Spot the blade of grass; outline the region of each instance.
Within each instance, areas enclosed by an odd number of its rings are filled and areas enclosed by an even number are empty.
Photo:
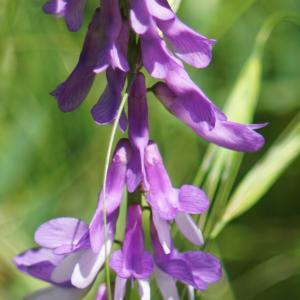
[[[280,141],[274,143],[274,144],[257,164],[250,170],[242,181],[238,186],[229,201],[225,211],[220,220],[214,227],[210,236],[210,238],[214,238],[217,236],[227,223],[236,218],[248,210],[257,203],[276,181],[286,169],[300,154],[300,113],[292,123],[296,124],[285,134],[285,137],[280,137]]]

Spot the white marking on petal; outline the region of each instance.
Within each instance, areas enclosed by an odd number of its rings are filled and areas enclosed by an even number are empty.
[[[70,280],[73,272],[74,268],[81,256],[85,251],[84,250],[69,255],[61,262],[60,262],[57,266],[53,271],[51,275],[51,280],[57,283],[62,283]]]
[[[189,285],[188,286],[188,299],[191,300],[195,300],[194,290],[193,286]]]
[[[158,268],[156,266],[155,272],[155,276],[158,287],[162,295],[164,300],[180,300],[176,285],[175,280],[170,276],[162,271]]]
[[[125,291],[127,279],[119,278],[121,277],[117,276],[116,279],[115,287],[114,300],[123,300],[125,293]]]
[[[143,279],[139,279],[138,282],[139,288],[139,292],[141,300],[150,300],[150,285],[148,280]]]
[[[157,232],[160,243],[165,253],[165,254],[169,254],[171,251],[171,238],[170,227],[168,222],[160,218],[158,214],[153,211],[153,222]]]
[[[78,288],[82,289],[88,287],[93,281],[97,275],[98,272],[104,263],[105,261],[105,243],[98,253],[94,253],[92,249],[87,250],[83,253],[78,262],[75,266],[74,271],[71,277],[71,283]],[[108,253],[110,252],[112,245],[112,241],[108,240],[106,243]]]
[[[204,239],[201,230],[199,229],[190,215],[183,213],[178,213],[175,219],[177,225],[179,229],[184,235],[188,240],[196,245],[200,246],[204,244]]]

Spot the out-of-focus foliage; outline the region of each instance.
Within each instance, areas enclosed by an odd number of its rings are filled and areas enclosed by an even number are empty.
[[[154,98],[149,97],[151,130],[151,138],[158,142],[168,169],[175,185],[193,182],[200,165],[212,169],[208,177],[202,171],[197,180],[205,183],[204,188],[211,197],[221,194],[225,198],[231,195],[231,203],[245,194],[244,202],[251,198],[254,192],[263,197],[256,206],[227,226],[208,247],[222,258],[226,274],[221,283],[209,289],[202,298],[207,299],[269,300],[286,299],[291,300],[300,299],[300,230],[299,181],[300,159],[295,157],[278,180],[276,172],[285,164],[284,160],[290,145],[299,145],[299,131],[288,129],[271,150],[276,139],[300,110],[300,59],[300,28],[286,21],[277,25],[265,46],[259,66],[252,56],[257,34],[270,15],[287,11],[300,12],[300,0],[182,0],[178,13],[183,20],[200,32],[218,40],[214,50],[214,61],[206,70],[189,70],[193,78],[219,106],[224,107],[234,120],[250,122],[257,105],[254,122],[269,122],[269,126],[262,130],[267,142],[265,148],[258,153],[241,156],[213,147],[212,155],[205,155],[207,144],[166,112]],[[13,256],[33,245],[33,232],[39,224],[50,218],[61,216],[75,216],[89,221],[95,207],[102,176],[110,127],[98,127],[92,121],[89,111],[103,90],[105,82],[104,76],[99,76],[86,102],[76,112],[63,114],[59,111],[54,100],[48,94],[59,82],[63,81],[76,63],[88,21],[98,0],[90,0],[84,26],[79,33],[72,34],[67,31],[62,21],[43,14],[41,8],[43,1],[1,0],[0,5],[0,240],[0,300],[20,299],[28,292],[45,285],[18,272],[11,262]],[[225,211],[225,203],[221,201],[214,218],[217,222]],[[215,153],[230,153],[231,159],[220,158],[212,163]],[[191,244],[185,245],[179,237],[175,244],[180,248],[190,248]],[[240,158],[230,168],[228,173],[226,168],[233,158]],[[261,168],[268,180],[254,174]],[[259,180],[259,184],[247,184],[253,178]],[[259,191],[264,184],[268,186],[268,190]],[[233,108],[227,103],[234,103]],[[236,178],[235,183],[229,179]],[[206,222],[202,217],[201,224]],[[226,99],[233,101],[225,103]]]

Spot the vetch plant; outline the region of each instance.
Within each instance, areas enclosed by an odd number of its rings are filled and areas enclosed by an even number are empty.
[[[245,208],[236,209],[240,203],[240,194],[248,188],[247,184],[241,185],[230,202],[222,218],[217,221],[214,211],[220,201],[228,195],[232,181],[220,182],[222,194],[213,201],[218,183],[210,178],[220,178],[220,172],[225,169],[224,164],[228,163],[230,173],[237,161],[234,152],[211,146],[209,154],[215,158],[209,168],[218,171],[216,176],[206,177],[210,187],[207,194],[199,186],[205,177],[201,168],[194,185],[185,184],[180,187],[174,187],[165,166],[157,144],[152,138],[149,130],[147,92],[153,93],[165,108],[202,138],[218,146],[239,152],[251,152],[259,150],[264,144],[264,138],[256,131],[267,124],[243,124],[229,120],[226,115],[234,116],[233,108],[228,104],[225,115],[190,78],[184,67],[185,63],[197,68],[205,68],[211,62],[213,45],[215,41],[199,34],[182,22],[166,0],[100,0],[100,7],[96,8],[89,26],[78,62],[68,78],[51,93],[62,111],[73,111],[85,100],[93,84],[96,74],[106,72],[107,86],[91,110],[92,117],[98,125],[113,124],[107,152],[103,183],[95,212],[89,224],[77,219],[65,217],[51,220],[41,225],[36,232],[35,240],[40,247],[26,251],[13,259],[16,266],[25,273],[50,283],[51,287],[30,295],[27,299],[80,299],[88,293],[100,272],[105,268],[106,282],[101,284],[95,299],[129,299],[129,283],[137,282],[141,299],[151,299],[151,279],[154,279],[163,299],[180,299],[177,282],[188,288],[191,300],[195,290],[203,291],[222,278],[221,260],[211,254],[197,248],[205,245],[205,238],[214,238],[227,223]],[[44,11],[64,18],[69,31],[76,31],[81,27],[86,0],[50,0],[44,6]],[[127,192],[125,232],[122,242],[114,240],[124,193]],[[179,251],[171,229],[175,225],[183,237],[194,245],[193,250]],[[287,164],[299,153],[299,140],[289,135],[291,157]],[[113,143],[118,126],[125,136],[119,140],[113,153]],[[157,82],[151,86],[146,85],[145,70]],[[194,216],[205,215],[200,222],[204,227],[204,236]],[[150,235],[151,247],[146,247],[145,234]],[[292,132],[299,137],[298,122]],[[243,121],[250,123],[252,118],[248,116]],[[255,101],[250,112],[254,111]],[[210,201],[213,206],[209,211]],[[256,202],[252,198],[249,203]]]

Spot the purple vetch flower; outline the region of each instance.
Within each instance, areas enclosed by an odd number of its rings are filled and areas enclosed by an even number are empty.
[[[264,138],[259,134],[255,132],[255,130],[263,127],[267,124],[255,124],[245,125],[233,122],[227,120],[227,118],[215,105],[211,104],[211,110],[214,114],[215,123],[212,128],[208,126],[208,124],[199,119],[195,113],[200,100],[205,97],[201,91],[195,86],[191,86],[190,92],[183,92],[180,86],[180,81],[178,81],[177,85],[168,86],[167,84],[160,82],[154,85],[153,90],[155,94],[163,105],[174,115],[188,126],[199,135],[209,141],[226,148],[238,151],[249,152],[256,151],[262,147],[264,143]],[[183,80],[181,85],[185,84]]]
[[[138,282],[140,290],[140,295],[143,300],[150,299],[150,287],[148,279],[151,275],[153,271],[153,263],[151,255],[144,250],[144,237],[142,225],[142,211],[140,205],[130,205],[128,208],[127,219],[124,239],[122,249],[115,251],[112,255],[110,261],[110,267],[115,271],[117,275],[115,289],[115,300],[120,300],[124,298],[126,282],[129,279],[136,279]]]
[[[75,31],[79,30],[82,24],[84,11],[86,4],[87,0],[51,0],[47,2],[44,4],[43,9],[45,13],[57,15],[59,17],[64,17],[66,25],[70,31]]]
[[[93,107],[91,111],[93,118],[96,122],[98,124],[102,125],[107,124],[111,124],[115,120],[122,96],[122,90],[123,90],[126,77],[126,73],[118,69],[114,70],[110,67],[106,72],[107,81],[107,85],[104,91],[99,100]],[[125,131],[127,127],[127,119],[125,113],[123,112],[120,120],[119,125],[122,131]]]
[[[212,47],[215,42],[197,33],[178,19],[166,0],[162,0],[158,1],[154,0],[133,0],[130,12],[131,25],[135,32],[141,36],[142,46],[143,51],[144,39],[149,39],[149,33],[157,33],[159,29],[171,45],[176,56],[177,56],[185,62],[197,68],[204,68],[210,63],[212,55]],[[143,53],[145,64],[149,57]],[[152,52],[155,52],[155,43],[153,43]],[[156,39],[160,38],[158,34],[156,34]]]
[[[121,16],[115,18],[120,21],[110,22],[109,18],[121,13],[115,10],[113,16],[110,9],[115,0],[111,1],[103,0],[103,6],[101,10],[97,9],[95,12],[87,33],[79,60],[75,68],[67,79],[54,90],[51,94],[56,97],[60,109],[65,112],[74,110],[83,102],[90,90],[95,78],[95,68],[99,73],[110,67],[114,70],[120,70],[125,73],[128,69],[128,65],[126,59],[128,35],[128,25],[126,22],[122,23]],[[108,97],[113,100],[112,104],[108,103],[109,106],[114,106],[118,100],[113,99],[114,94],[121,93],[123,85],[119,83],[116,88],[113,84],[112,92],[110,85],[104,97]],[[108,77],[115,77],[110,72]],[[108,107],[105,111],[111,111],[112,109]],[[108,94],[113,92],[113,96]]]
[[[218,259],[208,253],[200,251],[190,251],[182,253],[178,252],[172,245],[171,253],[166,254],[160,244],[157,232],[152,223],[151,228],[151,234],[152,244],[154,251],[154,259],[156,267],[159,268],[159,272],[163,272],[158,285],[162,284],[161,290],[164,284],[170,285],[171,280],[177,280],[198,290],[204,290],[208,288],[208,284],[215,283],[221,278],[222,274],[221,265]]]
[[[149,142],[148,112],[145,78],[142,73],[138,73],[132,84],[131,88],[129,92],[128,105],[129,131],[128,133],[130,142],[132,149],[132,157],[128,165],[127,180],[128,191],[133,193],[142,181],[145,188],[147,185],[144,166],[144,153],[145,149]]]
[[[203,245],[203,238],[200,230],[196,225],[190,215],[191,214],[198,214],[202,213],[208,209],[209,202],[204,192],[200,189],[191,185],[183,185],[179,190],[173,187],[167,172],[165,168],[160,154],[157,145],[153,143],[150,143],[145,150],[145,171],[149,188],[146,192],[146,197],[153,211],[153,221],[158,230],[160,240],[167,253],[170,246],[170,238],[168,235],[168,225],[164,222],[175,219],[177,225],[181,232],[185,235],[188,240],[197,245]]]
[[[14,262],[18,269],[31,276],[50,283],[54,286],[36,292],[25,299],[45,300],[52,299],[63,299],[67,300],[76,299],[80,299],[89,290],[90,284],[81,289],[74,285],[73,280],[73,272],[75,264],[84,258],[89,257],[89,241],[84,237],[88,232],[88,225],[82,221],[72,218],[59,218],[41,225],[36,232],[35,239],[40,244],[41,248],[27,250],[14,258]],[[87,267],[86,270],[89,275],[91,270]],[[98,262],[100,256],[98,254]]]
[[[129,141],[125,139],[121,139],[117,145],[113,158],[108,170],[107,179],[105,200],[106,206],[108,239],[113,243],[115,229],[119,206],[120,206],[124,189],[126,185],[126,180],[127,166],[130,158],[131,152]],[[100,250],[104,243],[104,234],[103,211],[103,192],[100,192],[97,209],[91,222],[89,230],[90,234],[90,241],[92,249],[96,252]]]

